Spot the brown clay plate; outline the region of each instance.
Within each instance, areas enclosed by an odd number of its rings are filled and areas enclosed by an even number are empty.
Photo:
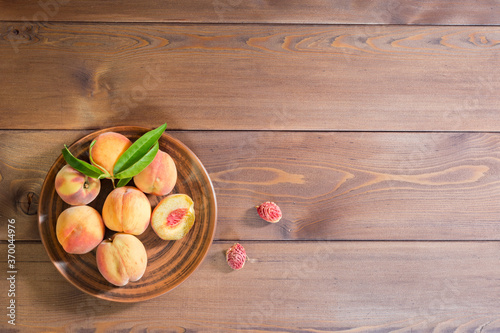
[[[209,176],[201,162],[191,150],[178,140],[164,133],[159,141],[160,149],[168,153],[175,161],[178,173],[177,183],[172,193],[183,193],[189,195],[194,201],[196,218],[193,227],[183,239],[176,241],[166,241],[159,238],[149,226],[139,238],[147,248],[148,264],[145,274],[139,281],[131,282],[123,287],[116,287],[106,281],[100,274],[96,266],[95,251],[82,255],[67,254],[57,241],[55,230],[57,218],[61,212],[69,206],[60,199],[55,190],[54,185],[56,173],[66,164],[61,154],[49,171],[44,182],[39,200],[39,230],[42,241],[51,260],[62,275],[71,283],[81,290],[102,299],[120,302],[134,302],[146,300],[164,294],[177,286],[189,277],[201,263],[205,257],[214,237],[217,215],[217,209],[215,193]],[[68,148],[78,158],[88,161],[88,148],[93,139],[102,133],[110,131],[119,132],[134,141],[151,129],[125,126],[104,129],[90,134],[80,139]],[[104,178],[101,182],[101,193],[90,205],[100,212],[106,196],[112,189],[111,181]],[[148,195],[153,208],[163,197]],[[106,230],[106,238],[114,232]],[[134,185],[132,180],[128,185]]]

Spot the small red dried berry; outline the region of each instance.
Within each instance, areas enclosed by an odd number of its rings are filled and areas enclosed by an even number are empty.
[[[226,259],[228,264],[232,269],[237,270],[243,268],[244,265],[247,258],[246,252],[242,245],[236,242],[233,246],[226,251]]]
[[[258,213],[260,217],[266,221],[271,223],[275,223],[279,221],[282,217],[282,213],[278,205],[277,205],[273,202],[267,202],[262,203],[259,207],[258,205],[256,208]]]

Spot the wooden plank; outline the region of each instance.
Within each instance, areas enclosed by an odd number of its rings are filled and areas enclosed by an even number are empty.
[[[97,2],[85,0],[80,1],[60,0],[24,0],[13,2],[2,0],[0,4],[0,20],[36,21],[133,22],[165,22],[228,23],[254,23],[361,24],[399,24],[484,25],[500,24],[500,10],[497,2],[493,0],[485,0],[470,2],[445,2],[437,0],[429,0],[416,2],[406,1],[385,1],[381,0],[367,1],[317,0],[298,1],[224,0],[206,0],[178,2],[174,1],[154,1],[147,4],[137,0],[117,1],[110,3],[105,1]]]
[[[0,123],[4,129],[84,129],[118,125],[149,125],[151,119],[168,119],[170,129],[221,130],[311,130],[396,131],[497,131],[500,126],[496,91],[500,91],[499,27],[448,27],[366,26],[219,25],[97,24],[30,24],[5,22],[0,24],[0,74],[4,83],[0,93]]]
[[[498,177],[500,166],[500,133],[443,133],[273,132],[215,131],[200,132],[172,131],[171,135],[183,142],[194,151],[208,170],[216,190],[218,205],[218,221],[216,239],[267,240],[322,240],[500,240],[500,184]],[[0,131],[0,228],[0,239],[5,239],[7,218],[15,218],[20,227],[16,236],[21,240],[39,240],[36,211],[38,196],[45,176],[64,144],[70,144],[89,132],[85,131],[5,131]],[[278,202],[284,213],[283,220],[276,224],[268,224],[257,216],[254,206],[268,200]]]
[[[243,243],[251,259],[241,271],[231,271],[225,262],[223,251],[233,244],[229,242],[216,242],[212,246],[206,259],[195,273],[178,287],[165,295],[137,304],[119,304],[102,301],[82,293],[63,279],[49,261],[41,244],[17,244],[17,273],[15,277],[16,326],[10,326],[4,319],[0,324],[0,329],[26,332],[45,331],[57,332],[72,331],[140,331],[144,329],[163,331],[215,332],[237,330],[246,331],[313,332],[497,332],[500,328],[498,296],[500,291],[498,258],[499,246],[497,242],[253,242]],[[1,278],[0,289],[5,293],[3,304],[7,302],[8,280]],[[6,244],[0,244],[0,252],[7,253]],[[4,263],[7,256],[1,256],[0,260]]]

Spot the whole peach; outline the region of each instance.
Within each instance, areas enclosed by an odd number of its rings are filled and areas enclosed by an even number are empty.
[[[56,191],[63,201],[71,205],[86,205],[95,199],[99,193],[101,188],[99,179],[92,178],[85,175],[76,170],[69,165],[65,165],[57,174],[55,178],[55,189]]]
[[[157,205],[152,213],[151,222],[152,228],[159,237],[165,240],[178,240],[184,237],[189,231],[193,225],[195,220],[194,202],[188,195],[182,194],[172,194],[162,199]]]
[[[105,225],[110,229],[114,231],[127,233],[136,235],[140,235],[145,231],[149,224],[151,216],[151,205],[148,199],[144,193],[136,188],[129,186],[117,188],[110,192],[106,199],[102,209],[102,215]]]
[[[110,238],[105,240],[98,246],[96,254],[97,267],[104,278],[109,282],[117,286],[124,286],[130,281],[136,281],[140,279],[145,272],[147,265],[147,253],[145,248],[141,241],[133,235],[121,233],[117,233]]]
[[[162,151],[158,151],[153,161],[142,171],[134,177],[134,182],[138,189],[146,193],[161,196],[170,193],[175,186],[177,178],[177,171],[173,158],[167,153]]]
[[[56,223],[56,235],[59,242],[65,251],[72,254],[82,254],[87,253],[94,249],[104,238],[105,227],[99,212],[90,206],[73,206],[63,211],[59,216]]]
[[[90,150],[90,154],[93,164],[106,171],[111,175],[113,175],[113,169],[120,156],[131,146],[132,142],[128,138],[121,134],[114,132],[107,132],[102,134],[101,134],[94,140],[95,142]]]

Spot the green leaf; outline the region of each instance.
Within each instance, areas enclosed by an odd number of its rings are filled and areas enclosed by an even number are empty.
[[[128,169],[142,158],[160,138],[166,128],[167,124],[166,123],[153,130],[148,132],[143,135],[138,139],[123,153],[115,164],[113,174],[116,175]]]
[[[122,187],[127,185],[133,177],[128,177],[130,178],[125,178],[119,179],[119,181],[117,183],[116,187]]]
[[[67,163],[75,169],[80,172],[90,177],[94,178],[98,178],[104,173],[100,169],[88,163],[77,158],[71,154],[66,145],[63,146],[66,147],[62,150],[62,154]]]
[[[155,142],[153,147],[139,160],[134,164],[127,169],[119,173],[114,175],[114,178],[119,179],[131,178],[139,173],[143,170],[152,162],[156,155],[159,149],[159,143]]]
[[[106,172],[104,172],[100,175],[99,175],[98,179],[101,179],[112,178],[110,174]]]

